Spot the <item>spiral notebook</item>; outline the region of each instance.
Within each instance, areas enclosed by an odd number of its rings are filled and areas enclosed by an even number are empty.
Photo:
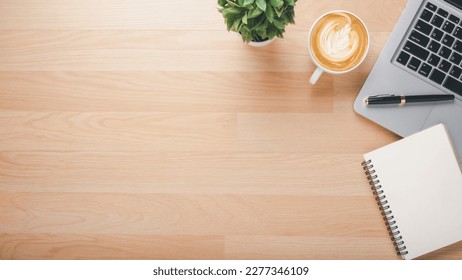
[[[458,160],[449,136],[444,125],[440,124],[373,151],[364,155],[363,167],[370,182],[372,189],[397,253],[404,259],[412,259],[451,244],[462,240],[462,175]]]

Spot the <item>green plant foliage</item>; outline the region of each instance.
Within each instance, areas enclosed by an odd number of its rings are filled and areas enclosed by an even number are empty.
[[[282,38],[285,31],[285,26],[290,23],[294,24],[294,7],[297,0],[218,0],[219,10],[223,15],[228,31],[235,31],[241,34],[243,41],[248,42],[252,41],[259,42],[278,37]]]

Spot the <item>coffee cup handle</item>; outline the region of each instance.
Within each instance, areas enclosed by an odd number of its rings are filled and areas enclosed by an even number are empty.
[[[312,75],[310,79],[310,82],[313,86],[316,83],[321,76],[323,72],[323,70],[322,69],[318,67]]]

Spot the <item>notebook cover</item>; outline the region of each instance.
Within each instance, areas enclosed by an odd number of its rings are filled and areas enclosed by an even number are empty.
[[[403,255],[403,259],[411,259],[456,242],[462,240],[462,183],[462,177],[461,170],[448,134],[444,125],[440,124],[364,155],[365,161],[371,161],[372,168],[377,176],[376,186],[381,186],[384,197],[381,201],[386,201],[392,212],[393,219],[406,248],[407,254]]]

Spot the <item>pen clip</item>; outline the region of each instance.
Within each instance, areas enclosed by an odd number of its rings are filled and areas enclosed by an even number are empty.
[[[393,97],[397,95],[391,94],[379,94],[377,95],[373,95],[368,97],[378,98],[383,97]]]

